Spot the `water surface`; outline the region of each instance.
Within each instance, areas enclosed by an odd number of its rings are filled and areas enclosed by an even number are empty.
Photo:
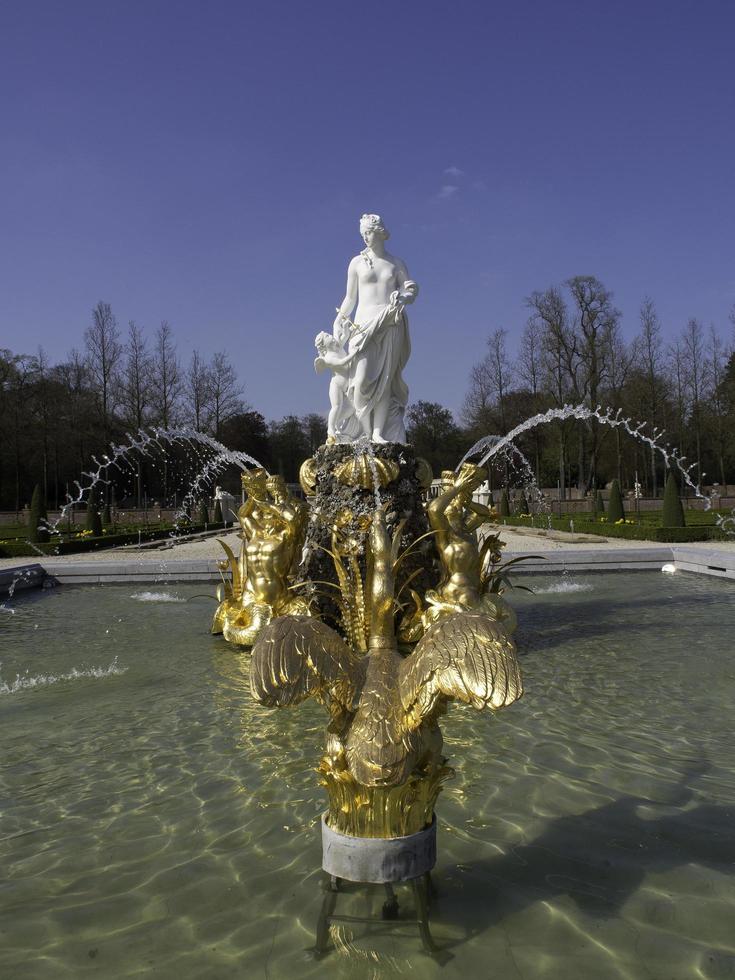
[[[442,725],[456,776],[439,799],[438,902],[432,912],[432,933],[450,956],[443,966],[422,954],[414,926],[383,923],[335,928],[338,950],[317,964],[308,955],[322,898],[318,822],[324,802],[314,771],[322,748],[325,714],[315,703],[277,713],[250,701],[247,659],[206,631],[215,603],[193,596],[210,588],[202,585],[71,587],[19,595],[0,609],[0,759],[0,975],[4,978],[151,977],[164,978],[420,977],[577,978],[730,978],[735,976],[735,685],[733,583],[680,574],[638,573],[523,579],[539,592],[514,594],[527,696],[498,717],[454,705]],[[376,888],[345,895],[338,911],[378,915],[383,897]],[[408,912],[411,896],[398,889]]]

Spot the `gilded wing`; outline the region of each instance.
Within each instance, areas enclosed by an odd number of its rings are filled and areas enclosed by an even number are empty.
[[[479,709],[488,706],[495,709],[509,705],[520,698],[523,692],[522,680],[514,643],[499,624],[486,615],[470,612],[462,612],[442,619],[431,626],[417,645],[413,654],[402,663],[399,682],[401,701],[409,719],[409,728],[417,727],[434,709],[440,697],[458,699]]]
[[[299,703],[309,697],[317,695],[327,696],[347,710],[352,710],[361,686],[364,669],[361,658],[355,655],[337,633],[320,621],[308,616],[283,616],[275,619],[264,629],[253,647],[251,657],[251,692],[257,701],[268,706],[282,706]]]

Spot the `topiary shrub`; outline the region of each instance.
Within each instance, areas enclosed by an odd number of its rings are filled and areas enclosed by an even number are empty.
[[[209,522],[209,515],[207,506],[205,501],[202,500],[199,506],[198,521],[200,524],[207,525]]]
[[[527,498],[525,492],[522,492],[519,499],[517,501],[516,510],[516,514],[520,515],[529,513],[529,506]]]
[[[98,537],[102,535],[101,501],[100,502],[98,491],[96,486],[92,486],[89,490],[87,501],[86,523],[85,524],[86,530],[91,531],[93,537]]]
[[[507,490],[503,489],[500,501],[498,513],[500,517],[510,517],[510,505]]]
[[[214,523],[223,523],[223,517],[221,503],[220,499],[216,499],[214,509]]]
[[[111,510],[109,504],[105,504],[102,514],[102,521],[103,525],[107,526],[112,524]]]
[[[672,471],[669,471],[665,486],[664,494],[661,526],[664,528],[682,528],[686,526],[686,522],[676,479]]]
[[[608,506],[608,523],[613,524],[620,520],[623,520],[625,515],[622,495],[619,483],[617,479],[612,481]]]
[[[595,513],[600,516],[604,515],[605,511],[604,499],[601,490],[598,490],[596,494],[595,501]]]
[[[47,529],[47,514],[44,496],[38,483],[34,488],[30,507],[29,520],[29,540],[33,543],[49,542],[49,533]]]

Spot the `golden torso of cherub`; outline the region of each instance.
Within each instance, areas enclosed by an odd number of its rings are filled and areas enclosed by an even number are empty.
[[[222,542],[229,559],[222,568],[229,563],[233,581],[224,585],[211,630],[215,633],[222,632],[228,641],[241,645],[251,645],[274,615],[296,614],[309,615],[308,603],[289,590],[289,575],[297,560],[301,548],[308,510],[305,504],[292,496],[281,477],[269,477],[262,469],[243,475],[243,486],[249,497],[237,512],[243,543],[239,559],[235,559],[226,544]]]
[[[443,601],[460,603],[465,606],[474,606],[480,598],[481,564],[476,535],[479,524],[478,515],[470,509],[473,491],[484,480],[485,472],[476,466],[465,465],[457,476],[449,470],[442,473],[442,493],[428,504],[428,515],[442,563],[443,576],[437,591]]]

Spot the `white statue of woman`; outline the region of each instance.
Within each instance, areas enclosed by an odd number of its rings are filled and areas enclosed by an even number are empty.
[[[346,294],[333,325],[333,333],[340,346],[347,342],[349,359],[346,393],[364,436],[374,442],[406,442],[406,435],[403,417],[408,399],[408,389],[401,374],[410,354],[410,340],[404,306],[414,301],[418,292],[417,284],[409,279],[405,263],[386,251],[385,242],[390,236],[378,214],[364,214],[360,220],[360,231],[366,248],[349,263]]]

